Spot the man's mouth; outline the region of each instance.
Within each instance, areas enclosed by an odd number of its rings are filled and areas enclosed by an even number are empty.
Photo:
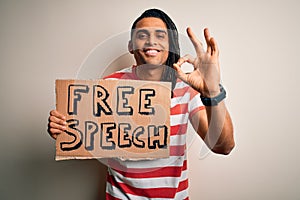
[[[145,49],[143,50],[146,55],[149,56],[156,56],[160,51],[161,50],[153,49]]]

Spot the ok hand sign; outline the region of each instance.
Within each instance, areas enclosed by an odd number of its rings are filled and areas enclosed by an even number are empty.
[[[173,66],[177,73],[178,78],[185,82],[206,97],[213,97],[219,94],[220,90],[219,86],[220,80],[219,54],[219,50],[217,46],[216,40],[212,37],[211,37],[208,28],[204,29],[204,34],[207,46],[206,52],[201,42],[197,38],[190,28],[187,28],[187,33],[195,49],[197,56],[198,57],[194,58],[190,55],[186,55],[180,58],[177,63],[174,63]],[[186,62],[191,63],[194,67],[194,71],[190,73],[185,73],[181,70],[180,66]]]

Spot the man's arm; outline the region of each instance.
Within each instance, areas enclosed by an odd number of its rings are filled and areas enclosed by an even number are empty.
[[[194,46],[197,55],[195,58],[190,55],[186,55],[180,58],[173,66],[177,73],[178,77],[200,93],[203,98],[212,98],[220,95],[220,77],[219,54],[219,50],[215,39],[210,36],[208,29],[204,29],[204,34],[207,47],[206,51],[205,51],[201,42],[197,38],[190,28],[188,28],[187,33]],[[191,117],[191,122],[193,127],[212,151],[223,154],[229,154],[234,146],[233,129],[231,118],[223,100],[216,105],[209,105],[205,106],[205,109],[199,111]],[[194,71],[190,73],[184,73],[180,67],[186,61],[194,66]]]
[[[217,106],[207,106],[193,115],[190,120],[192,125],[196,131],[210,149],[214,152],[220,154],[225,154],[225,155],[229,154],[235,145],[234,141],[232,120],[231,119],[229,112],[228,112],[224,102],[220,102]]]

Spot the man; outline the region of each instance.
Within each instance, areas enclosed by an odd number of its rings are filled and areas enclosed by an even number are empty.
[[[206,52],[202,45],[190,28],[187,29],[187,33],[196,50],[196,59],[189,55],[181,57],[178,42],[178,33],[176,27],[170,18],[162,11],[155,9],[145,11],[134,23],[131,30],[131,39],[128,44],[129,52],[133,54],[136,61],[136,65],[110,75],[105,79],[130,79],[156,81],[172,81],[171,118],[170,157],[165,159],[138,161],[121,161],[117,159],[111,159],[107,160],[108,168],[106,194],[107,199],[188,199],[188,191],[186,139],[187,125],[189,119],[193,127],[213,152],[221,154],[229,154],[234,146],[233,129],[232,122],[223,100],[226,94],[224,89],[220,84],[220,70],[218,58],[219,52],[215,39],[211,37],[208,29],[203,30],[207,46]],[[65,117],[54,110],[50,112],[48,133],[54,138],[66,129]],[[186,61],[194,66],[194,71],[188,74],[183,73],[180,67]]]

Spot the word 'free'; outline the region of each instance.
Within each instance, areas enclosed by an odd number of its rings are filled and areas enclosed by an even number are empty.
[[[113,115],[114,113],[112,108],[115,107],[115,111],[117,115],[134,115],[134,110],[130,100],[130,96],[134,94],[135,88],[131,86],[118,86],[116,89],[116,95],[117,97],[115,106],[109,104],[107,100],[110,96],[110,95],[107,89],[101,85],[93,85],[92,89],[93,115],[99,118],[102,114],[107,115]],[[68,115],[78,115],[78,105],[82,100],[84,95],[86,95],[90,92],[91,88],[87,85],[77,84],[73,84],[68,86]],[[155,110],[152,104],[151,100],[156,94],[154,89],[148,88],[142,88],[137,90],[138,94],[138,100],[134,99],[135,103],[138,103],[138,113],[141,115],[155,115]]]

